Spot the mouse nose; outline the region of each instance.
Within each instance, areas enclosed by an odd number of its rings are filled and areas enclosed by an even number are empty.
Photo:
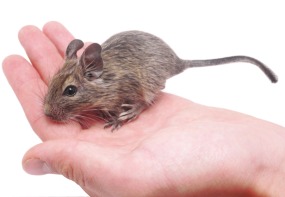
[[[52,106],[51,104],[44,104],[44,108],[43,110],[45,115],[49,118],[55,121],[62,121],[66,119],[66,117],[62,110],[60,108]]]
[[[52,117],[51,110],[51,106],[49,104],[45,104],[44,107],[44,114],[49,117]]]

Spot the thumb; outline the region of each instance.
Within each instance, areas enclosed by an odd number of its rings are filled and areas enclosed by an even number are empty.
[[[88,176],[88,172],[96,170],[102,166],[100,160],[100,154],[97,154],[100,148],[90,143],[85,141],[81,141],[73,139],[59,139],[57,140],[51,140],[37,145],[30,149],[25,155],[22,162],[23,168],[27,173],[35,175],[52,174],[61,174],[68,178],[77,182],[79,182],[82,177]]]
[[[24,169],[27,173],[35,175],[51,174],[61,174],[67,178],[75,182],[82,187],[83,190],[92,196],[97,192],[102,193],[108,193],[109,189],[105,191],[103,186],[107,186],[112,185],[114,179],[110,166],[112,166],[114,158],[116,158],[113,149],[99,146],[90,142],[73,139],[58,139],[44,142],[35,146],[28,151],[23,158],[22,164]]]
[[[78,145],[78,141],[72,140],[51,140],[37,145],[30,149],[25,155],[22,162],[23,168],[27,173],[35,175],[52,174],[60,174],[63,172],[63,168],[68,172],[68,168],[72,168],[77,165],[75,161],[82,160],[74,157],[78,154],[75,154]]]

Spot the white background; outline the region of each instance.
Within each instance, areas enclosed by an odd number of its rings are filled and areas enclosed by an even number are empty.
[[[25,54],[17,39],[17,32],[23,26],[30,24],[35,25],[41,28],[46,22],[53,20],[61,22],[72,32],[74,36],[83,40],[101,43],[113,34],[121,31],[136,29],[152,33],[160,37],[168,43],[181,58],[190,59],[201,59],[214,58],[233,55],[249,55],[261,60],[274,70],[279,75],[279,83],[272,85],[259,69],[253,65],[242,63],[214,67],[190,69],[168,81],[165,91],[181,96],[202,104],[235,110],[285,126],[285,32],[285,7],[282,1],[243,0],[235,1],[222,0],[178,1],[160,1],[146,0],[142,1],[126,0],[61,1],[19,0],[1,0],[0,5],[0,56],[1,62],[8,54]],[[0,173],[1,180],[0,189],[0,196],[87,196],[78,185],[58,175],[31,176],[22,171],[21,161],[24,154],[29,148],[41,142],[30,127],[14,94],[1,71],[0,76]]]

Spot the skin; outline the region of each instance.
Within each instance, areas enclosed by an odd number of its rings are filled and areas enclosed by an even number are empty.
[[[43,142],[27,151],[23,159],[23,167],[26,172],[36,175],[53,173],[62,175],[80,185],[87,194],[93,197],[102,196],[193,196],[197,197],[212,196],[242,196],[277,197],[282,196],[285,192],[285,128],[247,115],[227,110],[203,106],[173,95],[162,93],[154,105],[142,113],[137,120],[127,124],[118,131],[112,133],[108,130],[104,130],[101,122],[96,122],[93,127],[83,131],[77,123],[65,124],[56,124],[43,115],[42,98],[47,89],[48,80],[59,68],[62,64],[66,47],[73,37],[62,25],[56,22],[49,22],[41,30],[33,26],[26,26],[19,31],[19,39],[30,60],[31,64],[21,56],[13,55],[6,58],[3,62],[3,70],[10,84],[18,98],[33,129]]]

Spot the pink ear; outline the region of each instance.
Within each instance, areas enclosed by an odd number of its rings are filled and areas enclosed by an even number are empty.
[[[76,54],[78,50],[82,48],[84,45],[84,44],[81,40],[77,39],[75,39],[71,41],[68,46],[66,50],[66,59],[75,59],[77,58],[77,54]]]
[[[93,43],[86,48],[82,55],[80,59],[80,64],[84,73],[85,78],[87,78],[87,80],[91,81],[95,79],[99,78],[103,71],[103,61],[101,55],[101,51],[102,49],[100,45],[96,43]]]

